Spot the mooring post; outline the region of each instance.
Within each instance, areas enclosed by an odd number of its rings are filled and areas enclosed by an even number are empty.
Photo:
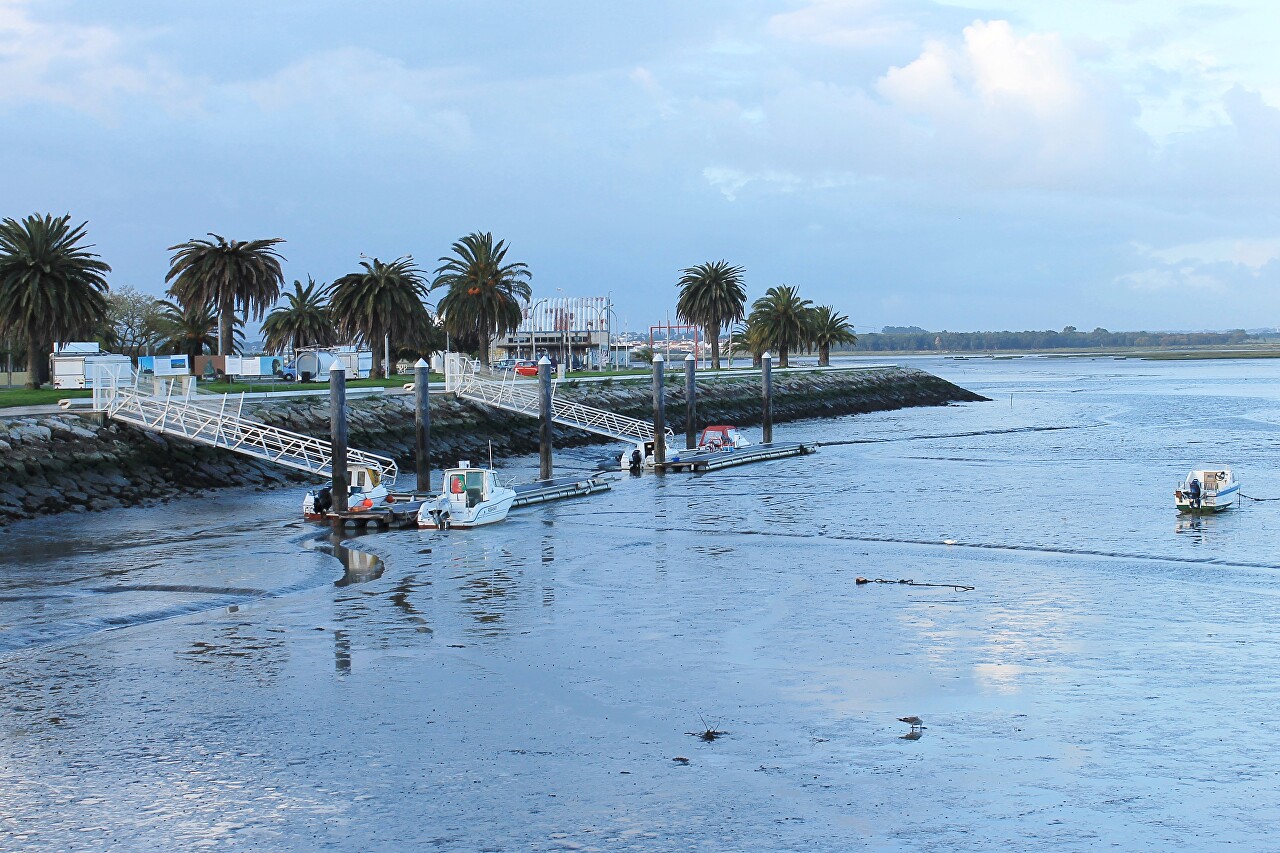
[[[771,444],[773,431],[772,398],[772,357],[769,352],[765,352],[762,357],[761,365],[763,408],[763,436],[762,440],[764,444]]]
[[[429,383],[430,365],[421,357],[415,364],[415,455],[417,480],[416,489],[418,493],[425,496],[430,494],[430,426]]]
[[[685,360],[686,410],[686,449],[691,450],[695,449],[697,437],[696,432],[696,368],[697,362],[695,357],[691,352]]]
[[[540,459],[539,478],[543,480],[551,479],[553,472],[552,451],[553,437],[552,372],[551,360],[545,355],[538,360],[538,374],[540,386],[539,403],[540,431],[540,441],[539,445]]]
[[[349,509],[347,471],[347,444],[348,440],[345,386],[345,368],[339,363],[335,363],[330,370],[330,408],[332,453],[331,458],[332,479],[331,484],[332,507],[334,512],[345,512]]]
[[[665,443],[664,370],[665,362],[661,353],[657,353],[653,357],[652,365],[654,446],[653,453],[655,469],[665,464]]]

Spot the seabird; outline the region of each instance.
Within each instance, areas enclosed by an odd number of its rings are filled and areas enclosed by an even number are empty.
[[[923,720],[918,716],[909,716],[898,718],[901,722],[907,723],[911,726],[913,730],[919,728],[923,728]]]

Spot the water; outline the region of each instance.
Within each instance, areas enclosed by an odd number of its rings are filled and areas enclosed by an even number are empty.
[[[39,520],[7,529],[0,573],[0,849],[880,850],[1275,849],[1280,761],[1270,743],[1280,728],[1276,619],[1280,596],[1279,503],[1248,503],[1220,517],[1180,520],[1171,508],[1174,484],[1193,464],[1233,464],[1248,495],[1280,498],[1280,363],[1272,361],[1152,362],[1066,359],[924,360],[919,365],[993,398],[993,402],[778,426],[779,438],[837,442],[814,456],[697,476],[625,478],[607,495],[522,511],[490,530],[382,532],[341,542],[296,521],[298,493],[240,492],[153,508]],[[857,576],[974,585],[974,591],[853,582]],[[612,448],[560,453],[560,467],[587,471]],[[918,713],[929,727],[913,742],[896,717]],[[511,475],[531,477],[536,459],[509,464]],[[693,736],[708,725],[729,733],[712,743]]]

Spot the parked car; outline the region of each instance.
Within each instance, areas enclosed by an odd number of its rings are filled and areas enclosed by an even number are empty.
[[[523,359],[515,361],[513,368],[517,375],[524,376],[536,376],[538,373],[538,366],[536,361]]]
[[[490,368],[496,371],[504,371],[513,370],[516,366],[517,360],[513,358],[504,358],[491,363]]]

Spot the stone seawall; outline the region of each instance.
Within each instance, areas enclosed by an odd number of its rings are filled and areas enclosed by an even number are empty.
[[[99,425],[91,418],[68,414],[6,418],[0,409],[0,522],[60,512],[75,512],[149,503],[214,488],[254,486],[265,488],[312,479],[298,472],[225,451],[151,433],[120,424]],[[928,373],[905,367],[854,371],[775,374],[774,416],[777,422],[986,399]],[[432,395],[432,447],[434,467],[461,458],[483,458],[491,441],[496,456],[510,456],[537,451],[536,421],[445,395]],[[381,396],[352,400],[349,406],[350,446],[395,456],[405,470],[412,471],[413,415],[410,396]],[[699,384],[698,412],[702,423],[759,424],[761,417],[759,378],[705,380]],[[652,416],[649,383],[566,383],[556,392],[561,396],[639,418]],[[253,407],[252,416],[272,425],[325,438],[329,435],[327,396],[270,401]],[[672,376],[668,387],[667,410],[671,429],[683,432],[684,397],[682,376]],[[564,446],[606,442],[602,437],[557,427],[557,444]]]

